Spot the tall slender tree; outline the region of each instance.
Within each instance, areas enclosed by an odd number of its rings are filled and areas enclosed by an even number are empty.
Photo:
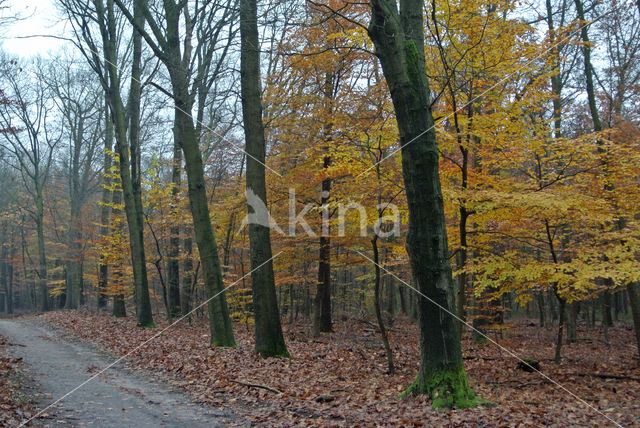
[[[174,134],[182,149],[188,183],[188,192],[196,241],[199,251],[209,305],[211,344],[215,346],[235,346],[232,328],[222,278],[222,272],[208,204],[202,154],[199,145],[199,137],[192,113],[195,90],[202,81],[207,80],[220,35],[227,26],[234,13],[229,2],[216,2],[190,10],[188,2],[167,0],[162,3],[162,8],[152,10],[145,0],[134,0],[134,13],[120,0],[113,0],[137,31],[144,39],[167,70],[172,89],[170,94],[174,105]],[[194,31],[198,31],[201,44],[196,48],[202,52],[201,61],[192,61],[192,40]],[[150,33],[135,14],[139,9],[150,26]],[[183,33],[183,24],[187,31]]]
[[[122,62],[119,57],[118,50],[121,39],[118,20],[113,0],[67,0],[62,1],[80,41],[77,45],[97,75],[107,96],[114,132],[116,150],[118,157],[122,191],[129,233],[134,281],[137,322],[141,326],[150,327],[154,326],[151,309],[143,234],[142,202],[141,200],[139,132],[140,122],[141,70],[142,43],[140,33],[133,30],[132,41],[132,57],[129,95],[126,107],[123,101],[121,92],[122,74]],[[140,8],[134,11],[136,24],[144,28],[144,17]],[[99,34],[93,34],[96,26]]]

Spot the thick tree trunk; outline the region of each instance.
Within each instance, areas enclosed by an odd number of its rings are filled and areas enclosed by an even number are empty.
[[[265,176],[266,145],[262,113],[259,53],[260,44],[258,37],[256,0],[240,0],[241,60],[241,85],[243,116],[247,155],[246,178],[247,199],[251,195],[258,198],[265,208],[267,205],[267,198]],[[289,356],[284,340],[278,307],[274,277],[270,236],[267,213],[256,212],[257,207],[248,206],[249,214],[264,217],[265,222],[250,222],[249,231],[252,288],[255,323],[255,349],[262,357]]]
[[[459,325],[452,315],[456,311],[453,279],[449,257],[444,210],[439,174],[439,157],[436,145],[433,119],[430,107],[430,93],[426,75],[422,10],[423,2],[419,0],[400,0],[400,14],[395,0],[371,0],[373,14],[369,29],[390,90],[400,134],[403,174],[409,212],[409,221],[406,245],[413,274],[414,283],[422,296],[418,305],[421,355],[419,374],[406,393],[429,394],[435,407],[468,407],[476,404],[476,399],[469,386],[462,360]]]

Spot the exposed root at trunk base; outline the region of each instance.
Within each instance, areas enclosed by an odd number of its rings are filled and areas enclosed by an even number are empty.
[[[448,409],[457,408],[461,409],[475,407],[479,405],[485,405],[490,403],[475,396],[468,383],[467,376],[462,365],[460,368],[452,370],[444,369],[427,373],[420,372],[413,383],[401,396],[426,394],[432,399],[432,409]]]

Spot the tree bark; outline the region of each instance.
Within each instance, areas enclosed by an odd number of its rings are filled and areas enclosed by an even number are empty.
[[[180,249],[180,227],[177,225],[171,228],[170,233],[167,267],[168,308],[168,318],[173,319],[180,315],[181,311],[180,290],[180,267],[179,263]],[[179,143],[174,140],[174,149],[172,171],[172,200],[174,215],[179,209],[179,196],[181,184],[181,171],[182,155]]]
[[[637,290],[639,285],[635,283],[628,283],[627,286],[627,291],[632,314],[636,339],[638,350],[638,358],[637,360],[639,366],[640,364],[640,301]]]
[[[577,318],[579,306],[579,302],[572,302],[567,304],[567,336],[566,343],[575,343],[577,340]]]
[[[163,1],[163,27],[165,34],[161,35],[154,31],[155,41],[130,12],[121,0],[111,0],[116,2],[120,9],[134,26],[137,34],[141,34],[167,68],[172,88],[174,107],[174,133],[180,143],[184,155],[185,167],[188,183],[188,193],[196,241],[200,256],[208,302],[212,346],[235,346],[231,322],[225,295],[220,262],[209,211],[202,155],[200,150],[198,137],[191,114],[194,101],[190,89],[189,80],[192,76],[189,43],[185,43],[185,57],[181,53],[181,31],[180,16],[186,9],[172,1]],[[134,0],[134,14],[136,9],[142,10],[146,18],[157,31],[160,27],[154,18],[146,1],[142,0]],[[201,64],[202,69],[207,69],[205,64]]]
[[[563,335],[565,319],[565,314],[566,300],[559,295],[557,291],[557,287],[555,287],[555,294],[559,304],[559,322],[558,327],[554,361],[558,365],[561,361],[561,352],[563,339]]]
[[[112,315],[117,318],[126,317],[125,295],[119,292],[114,294],[113,295],[113,302]],[[122,204],[122,191],[114,191],[112,194],[112,203],[114,216],[122,216],[121,211],[118,207]],[[119,286],[117,287],[122,287],[122,269],[120,269],[115,273],[113,274],[114,280],[113,282]],[[118,226],[119,230],[115,233],[123,234],[123,224],[121,221]],[[124,258],[120,259],[121,264]]]
[[[321,186],[321,212],[320,210],[322,228],[319,240],[318,281],[316,289],[316,295],[314,301],[314,314],[312,330],[312,336],[318,336],[323,332],[332,332],[331,277],[331,241],[329,233],[329,222],[330,212],[327,204],[330,198],[331,187],[332,183],[331,177],[327,177],[323,179]],[[325,74],[325,82],[323,95],[325,103],[325,108],[328,118],[333,113],[333,102],[335,87],[335,77],[333,72],[329,72]],[[324,137],[326,145],[330,144],[332,129],[332,123],[326,122],[324,128]],[[325,171],[331,166],[331,156],[325,155],[323,159],[323,168]]]
[[[191,312],[191,299],[192,301],[191,292],[192,286],[194,279],[194,269],[192,256],[193,254],[193,243],[191,237],[186,237],[183,242],[183,249],[184,255],[182,284],[181,289],[181,303],[182,315],[185,316]],[[191,229],[185,231],[185,233],[191,233]]]
[[[377,242],[378,236],[375,234],[371,241],[372,245],[375,276],[374,281],[374,304],[377,322],[379,327],[387,361],[387,374],[393,375],[395,372],[395,368],[393,360],[393,354],[389,343],[388,334],[385,327],[382,315],[380,299],[381,277],[379,254]]]
[[[8,238],[8,225],[6,219],[2,224],[2,232],[0,238],[0,311],[6,311],[8,314],[8,309],[9,305],[7,301],[9,296],[8,277],[8,249],[9,245]]]
[[[132,251],[137,253],[137,266],[134,265],[134,274],[137,270],[140,279],[135,282],[136,287],[135,291],[136,313],[138,325],[148,327],[154,326],[150,301],[144,242],[144,227],[141,182],[140,125],[141,85],[142,37],[138,32],[134,32],[132,36],[133,48],[130,89],[128,103],[129,135],[131,179],[131,190],[132,196],[128,195],[128,191],[122,191],[125,198],[125,209],[127,205],[127,199],[132,197],[133,207],[133,222],[128,220],[132,246]],[[134,18],[139,26],[144,27],[145,23],[144,15],[141,8],[134,6]],[[127,212],[127,219],[131,213]],[[121,171],[123,166],[121,161]]]
[[[415,381],[405,393],[428,394],[433,400],[433,407],[468,407],[476,404],[476,399],[469,386],[462,360],[459,329],[459,323],[450,315],[456,312],[452,272],[450,263],[439,171],[439,157],[436,145],[433,118],[430,106],[430,92],[425,68],[422,0],[400,0],[400,13],[395,0],[371,0],[372,16],[369,32],[382,66],[387,83],[390,89],[400,135],[403,175],[409,211],[409,221],[406,245],[410,260],[415,287],[428,299],[421,299],[418,306],[420,335],[420,369]],[[434,308],[433,302],[440,306]]]
[[[594,127],[594,131],[598,132],[602,130],[602,126],[597,108],[593,77],[593,68],[591,60],[591,44],[588,33],[588,27],[586,24],[583,6],[581,0],[574,0],[579,21],[581,27],[582,49],[584,64],[584,71],[586,82],[586,86],[589,108],[593,122]]]
[[[47,271],[45,245],[44,230],[44,213],[42,187],[39,183],[36,183],[36,221],[37,237],[38,259],[38,279],[40,298],[40,310],[44,312],[49,310],[49,305],[47,279]]]
[[[247,195],[254,194],[266,208],[267,198],[265,175],[266,144],[262,114],[261,87],[259,52],[260,45],[258,37],[256,0],[240,0],[241,64],[241,88],[244,126],[247,156],[246,177],[246,187]],[[289,356],[283,336],[277,300],[273,268],[270,229],[267,225],[254,222],[249,224],[249,232],[252,288],[255,323],[255,351],[263,357]],[[254,206],[248,205],[249,214],[253,210],[255,215],[268,215],[268,213],[257,213]]]
[[[323,224],[323,231],[319,239],[318,279],[314,301],[312,335],[319,336],[321,332],[329,332],[333,331],[332,326],[331,301],[331,245],[330,237],[324,231],[325,227]],[[326,205],[328,201],[331,188],[331,179],[327,178],[322,181],[322,195],[321,200],[323,223],[325,216],[328,220],[328,208]],[[324,167],[327,168],[330,162],[330,157],[324,157]]]
[[[110,173],[111,175],[112,158],[110,153],[113,148],[113,140],[114,138],[113,125],[109,112],[108,100],[105,99],[106,103],[104,115],[105,123],[105,131],[103,167],[103,185],[101,197],[100,226],[100,235],[104,237],[108,235],[110,229],[109,225],[111,212],[110,205],[112,196],[110,188],[111,184]],[[104,261],[104,256],[100,254],[98,280],[98,309],[105,308],[107,303],[107,292],[108,284],[109,266]]]
[[[7,314],[13,314],[14,310],[13,298],[14,280],[14,270],[13,261],[15,257],[16,248],[12,236],[11,243],[10,258],[7,262],[7,283],[6,304]]]
[[[107,0],[106,11],[102,0],[94,1],[96,7],[97,19],[101,32],[107,81],[102,83],[108,96],[109,106],[114,127],[116,151],[118,155],[121,184],[129,235],[134,282],[137,321],[139,326],[154,327],[151,311],[143,235],[142,206],[140,191],[139,156],[139,140],[141,55],[141,38],[134,32],[133,42],[132,72],[128,105],[129,120],[128,125],[124,106],[120,91],[120,72],[118,68],[117,35],[114,0]],[[124,306],[115,295],[117,307],[114,303],[114,313],[124,317]],[[140,25],[145,25],[140,9],[134,11],[136,22]],[[129,144],[127,144],[127,129],[129,129]]]
[[[66,263],[67,283],[65,306],[66,309],[78,308],[81,302],[81,284],[82,280],[81,267],[82,245],[80,241],[82,237],[81,225],[82,193],[80,181],[80,160],[82,145],[84,142],[84,127],[83,118],[80,118],[78,128],[71,126],[72,144],[70,180],[69,198],[70,208],[70,214],[68,232],[68,242],[69,256]]]

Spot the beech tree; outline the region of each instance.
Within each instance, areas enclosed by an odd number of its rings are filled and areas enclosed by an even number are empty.
[[[142,46],[141,37],[138,32],[132,31],[132,54],[129,96],[125,106],[120,89],[123,75],[118,51],[121,38],[118,19],[113,0],[63,0],[62,4],[74,25],[78,40],[77,46],[97,75],[107,96],[113,127],[126,215],[134,276],[136,311],[139,326],[154,327],[150,303],[143,230],[144,226],[142,212],[140,157],[140,107],[142,67]],[[140,9],[136,9],[136,22],[140,25],[144,25],[144,19]]]
[[[63,61],[52,62],[48,73],[39,77],[49,85],[55,96],[54,101],[62,116],[63,130],[63,137],[68,146],[67,155],[62,161],[62,168],[68,179],[69,223],[67,234],[68,254],[66,264],[67,281],[65,296],[65,308],[75,308],[85,303],[83,289],[83,209],[96,183],[97,160],[96,155],[100,146],[103,122],[101,122],[103,93],[92,81],[93,77],[91,70],[84,69],[72,61]],[[64,70],[58,74],[52,71],[56,69]]]
[[[188,183],[188,191],[195,235],[200,257],[209,304],[211,344],[217,346],[235,346],[222,278],[222,272],[208,204],[202,155],[199,144],[196,123],[192,114],[196,92],[201,82],[207,79],[217,46],[218,38],[233,15],[233,9],[228,1],[199,6],[191,11],[187,2],[163,1],[162,8],[151,9],[146,0],[135,0],[133,13],[121,0],[114,1],[133,26],[137,34],[141,35],[167,70],[172,89],[170,93],[175,112],[174,134],[182,149]],[[196,47],[203,53],[198,62],[192,60],[192,39],[194,31],[198,31],[202,44]],[[187,33],[182,33],[182,24],[186,25]],[[148,23],[150,31],[145,30],[144,21]]]
[[[51,168],[56,147],[60,141],[59,131],[54,129],[51,115],[52,103],[51,93],[43,81],[35,78],[40,62],[32,63],[19,68],[17,61],[10,61],[2,71],[2,77],[8,85],[8,91],[4,95],[8,101],[0,104],[0,128],[9,132],[2,132],[2,139],[0,143],[10,155],[7,160],[19,173],[24,189],[30,197],[33,205],[25,208],[36,223],[38,258],[37,274],[39,287],[40,311],[46,311],[50,308],[47,284],[47,262],[44,226],[44,200],[43,196]]]
[[[478,402],[469,386],[462,359],[459,331],[460,326],[452,315],[455,311],[455,299],[439,173],[439,155],[436,145],[429,86],[426,73],[424,46],[423,2],[418,0],[400,0],[399,7],[395,0],[371,0],[372,17],[369,27],[369,34],[373,42],[390,90],[400,135],[403,175],[409,213],[408,231],[406,245],[412,269],[414,285],[423,296],[418,307],[421,352],[420,369],[415,381],[405,393],[428,394],[433,400],[433,407],[470,407]]]
[[[243,119],[245,134],[247,158],[246,175],[246,187],[247,197],[257,197],[263,205],[267,207],[267,198],[265,176],[266,146],[262,113],[260,61],[260,44],[258,36],[257,15],[257,0],[240,0],[241,65],[241,79]],[[250,222],[249,227],[252,277],[253,304],[255,321],[255,350],[264,357],[277,356],[288,356],[280,321],[274,277],[270,233],[270,229],[267,225],[256,222]],[[255,207],[249,206],[249,214],[260,215],[267,214],[255,212]]]

